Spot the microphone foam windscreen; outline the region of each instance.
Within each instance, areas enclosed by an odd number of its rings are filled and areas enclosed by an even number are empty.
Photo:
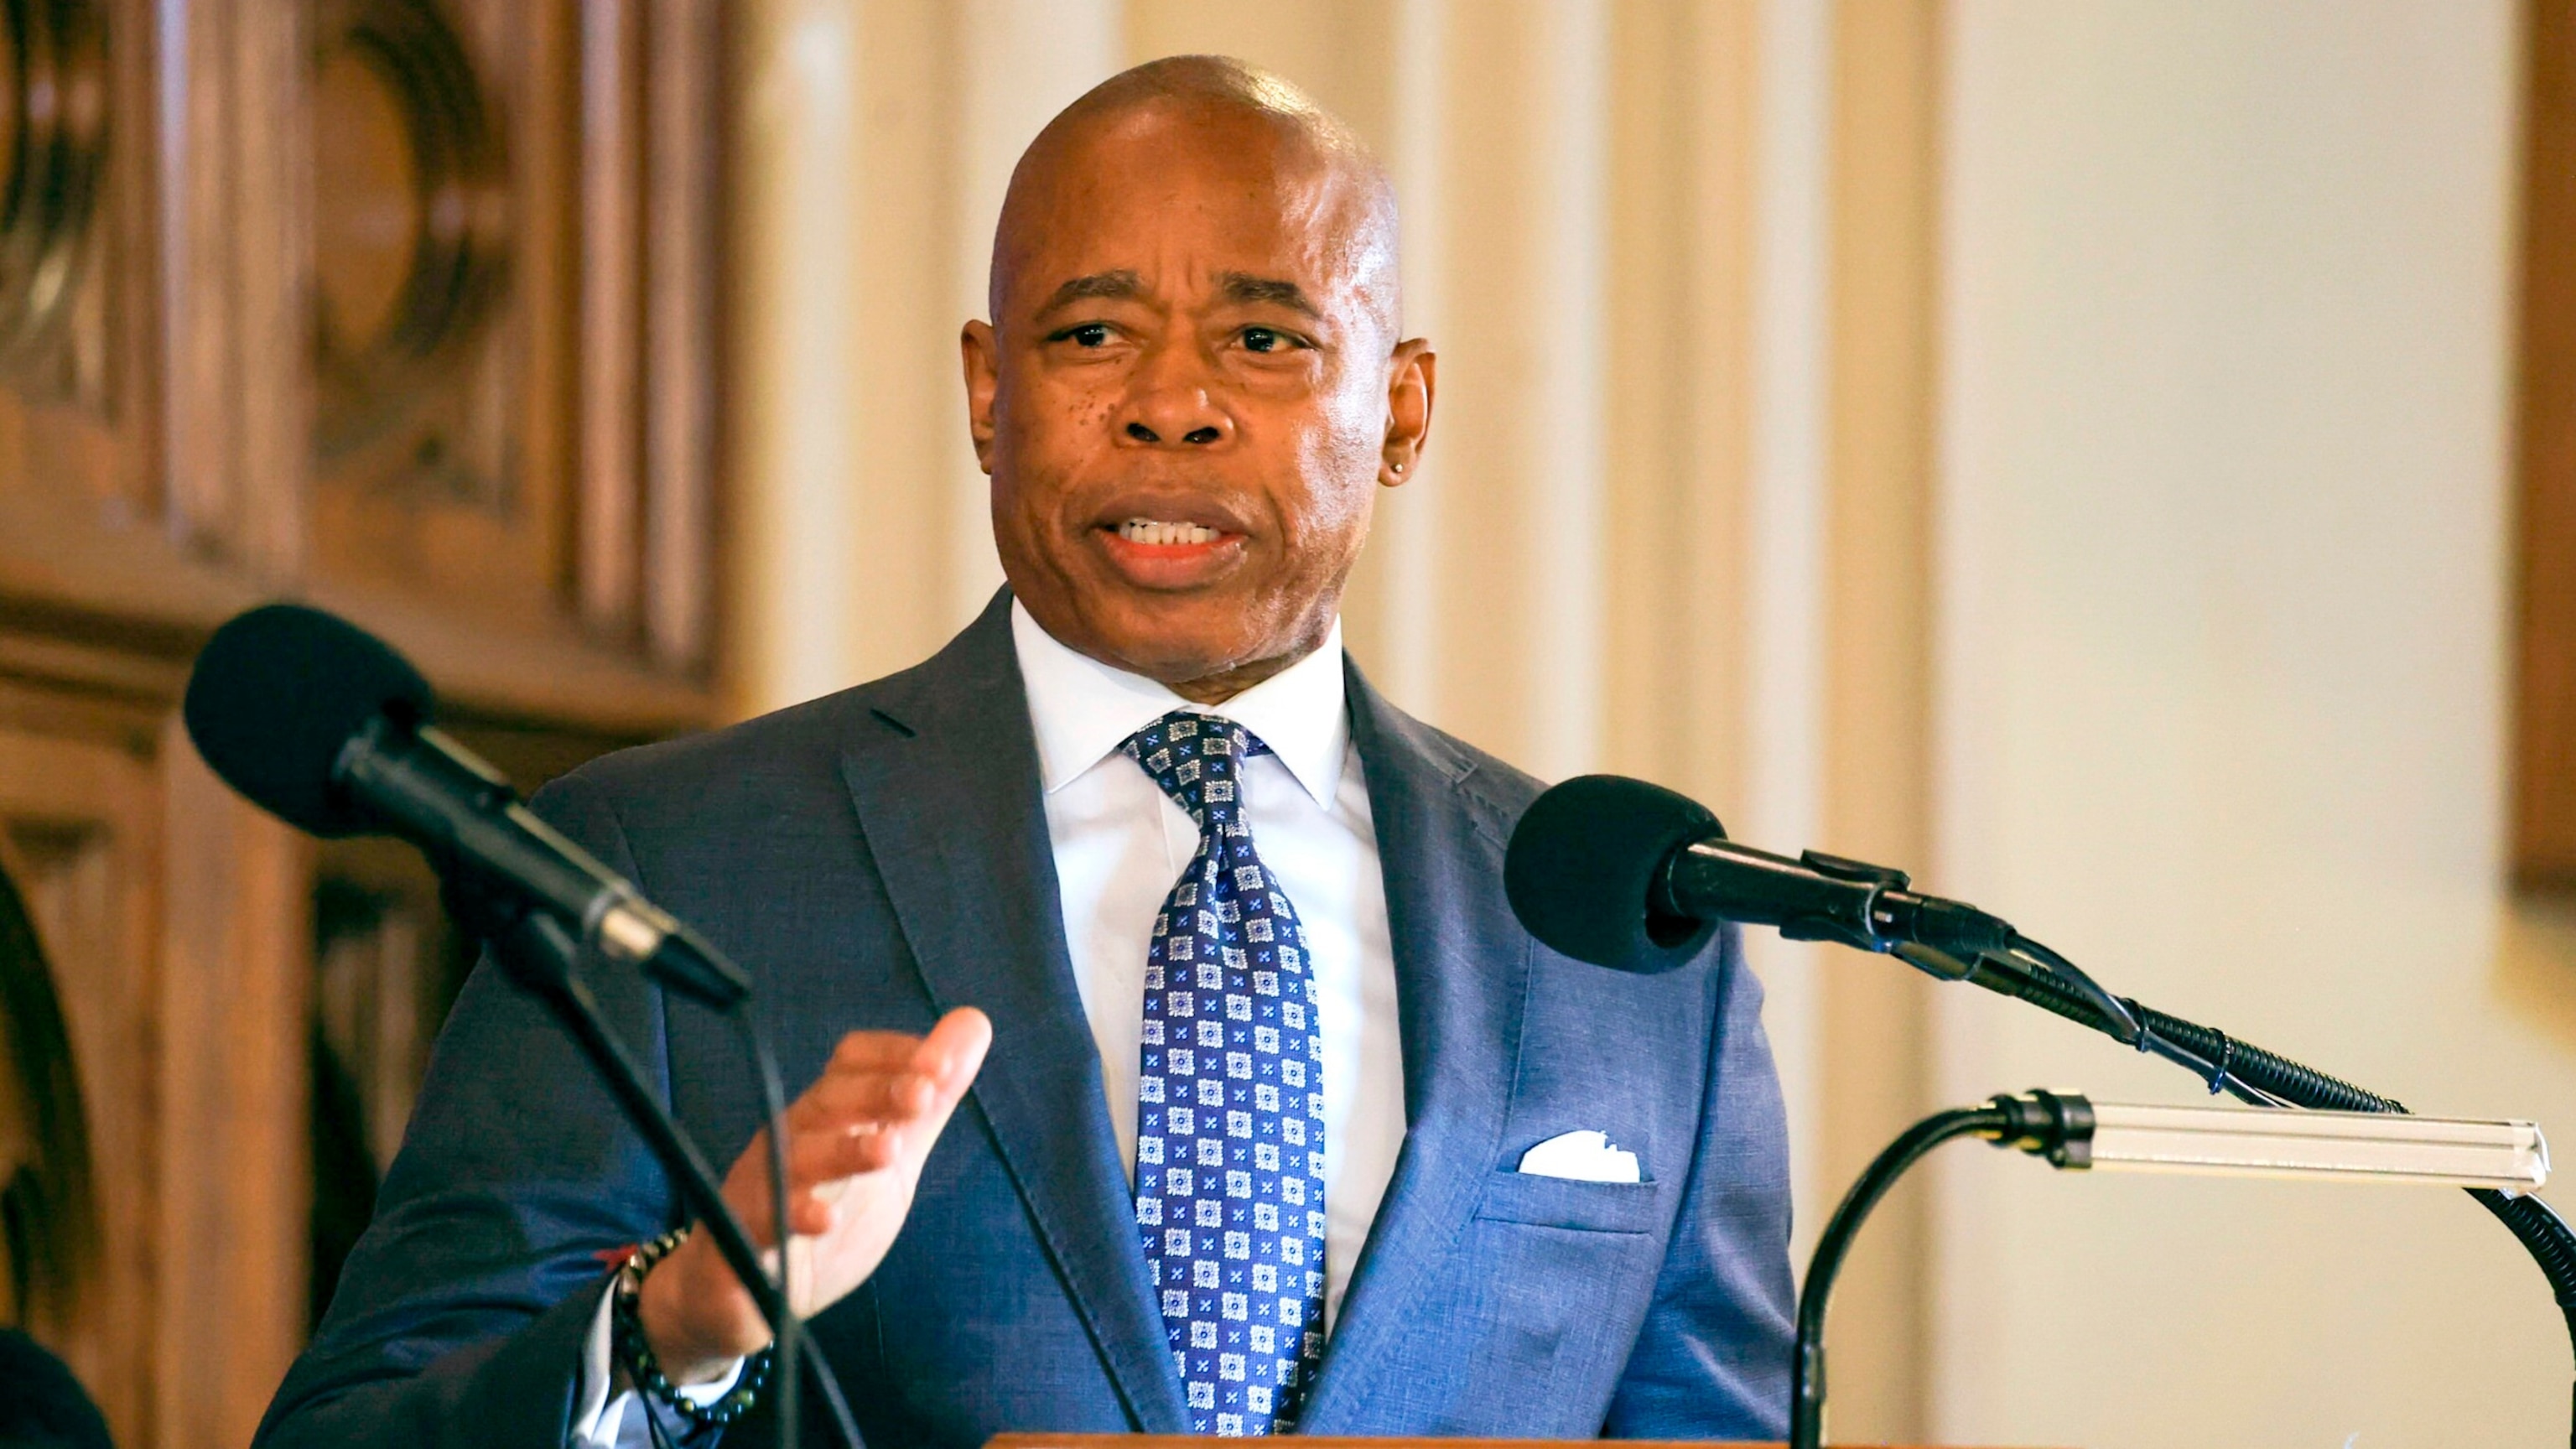
[[[1714,923],[1654,912],[1649,894],[1666,861],[1683,843],[1725,834],[1717,818],[1696,801],[1646,782],[1610,774],[1571,778],[1542,793],[1515,826],[1505,860],[1507,898],[1524,927],[1551,949],[1589,963],[1642,974],[1671,970],[1696,955],[1714,929]]]
[[[293,604],[272,604],[250,610],[221,626],[198,656],[185,694],[182,716],[197,750],[220,777],[249,800],[305,831],[326,837],[361,833],[374,825],[371,818],[345,801],[333,783],[334,768],[348,740],[378,715],[392,713],[409,724],[426,720],[434,698],[426,681],[409,662],[378,638],[328,613]]]

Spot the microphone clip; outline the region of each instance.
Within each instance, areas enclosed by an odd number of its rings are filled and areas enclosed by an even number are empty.
[[[1848,915],[1819,913],[1796,916],[1781,922],[1778,929],[1784,939],[1828,942],[1868,952],[1887,953],[1897,942],[1860,924],[1877,916],[1872,907],[1883,892],[1907,890],[1911,877],[1903,870],[1808,849],[1800,852],[1799,863],[1820,876],[1862,889],[1866,903]]]
[[[1856,884],[1875,886],[1884,889],[1904,890],[1910,888],[1910,876],[1903,870],[1833,855],[1809,849],[1801,852],[1800,862],[1821,874]]]

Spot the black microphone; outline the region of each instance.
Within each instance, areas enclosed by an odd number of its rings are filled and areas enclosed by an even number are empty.
[[[1635,972],[1667,971],[1695,953],[1719,920],[1776,927],[1789,939],[1830,941],[1878,953],[1913,944],[1972,962],[1982,953],[2007,951],[2019,938],[2006,922],[1962,903],[1913,892],[1905,872],[1809,851],[1794,859],[1731,843],[1715,815],[1686,797],[1643,781],[1608,774],[1570,778],[1540,795],[1515,826],[1504,865],[1507,898],[1524,927],[1552,950],[1594,964]]]
[[[435,699],[424,677],[392,647],[332,614],[288,603],[250,609],[219,628],[196,661],[184,698],[183,719],[197,750],[220,777],[254,803],[302,830],[327,838],[374,833],[397,835],[423,848],[444,877],[560,919],[574,935],[608,958],[636,965],[655,980],[709,1006],[728,1009],[750,995],[749,978],[689,929],[527,809],[499,771],[430,723]]]

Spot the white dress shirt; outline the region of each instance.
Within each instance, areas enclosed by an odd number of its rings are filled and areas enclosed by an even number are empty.
[[[1054,640],[1014,601],[1011,622],[1039,754],[1044,805],[1074,977],[1101,1059],[1108,1115],[1132,1183],[1137,1128],[1144,974],[1153,919],[1199,846],[1197,826],[1120,747],[1130,735],[1173,709],[1190,708],[1238,722],[1271,749],[1240,771],[1254,847],[1298,912],[1316,991],[1325,1094],[1326,1320],[1328,1333],[1394,1167],[1406,1129],[1395,979],[1380,861],[1363,771],[1350,737],[1339,624],[1321,647],[1284,671],[1217,705],[1195,706],[1159,683],[1100,663]]]
[[[1103,1092],[1119,1154],[1133,1182],[1145,969],[1153,919],[1199,845],[1196,824],[1120,748],[1130,735],[1171,710],[1187,708],[1232,719],[1270,747],[1240,771],[1254,847],[1299,913],[1315,985],[1325,1101],[1326,1321],[1328,1334],[1394,1169],[1406,1130],[1396,987],[1380,860],[1366,785],[1349,728],[1339,622],[1322,646],[1284,671],[1217,705],[1194,705],[1160,683],[1093,660],[1054,639],[1014,600],[1011,624],[1040,763],[1040,782],[1074,980],[1101,1060]],[[605,1303],[590,1335],[573,1439],[583,1449],[612,1449],[632,1391],[612,1402],[608,1318]],[[719,1397],[731,1376],[692,1395]]]

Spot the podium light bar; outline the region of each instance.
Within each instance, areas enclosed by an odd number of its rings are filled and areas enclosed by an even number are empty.
[[[2447,1185],[2522,1193],[2543,1187],[2549,1172],[2547,1145],[2537,1124],[2527,1121],[2444,1119],[2409,1115],[2095,1102],[2091,1104],[2093,1128],[2088,1145],[2067,1144],[2065,1167],[2104,1170]]]

